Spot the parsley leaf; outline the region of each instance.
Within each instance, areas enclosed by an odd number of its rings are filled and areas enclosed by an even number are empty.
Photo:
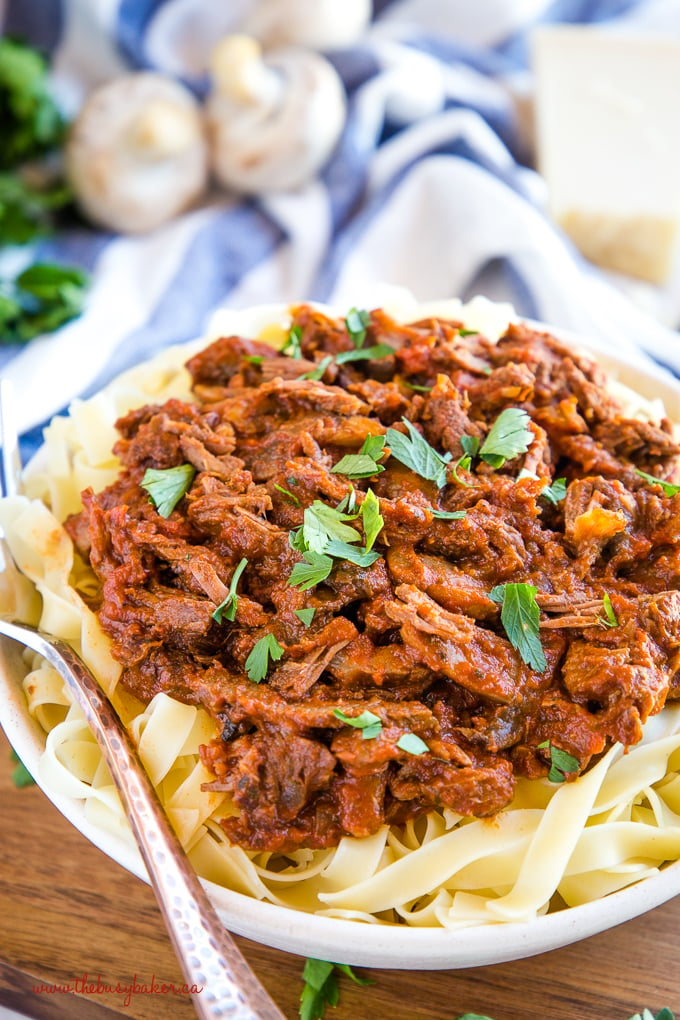
[[[357,542],[361,537],[356,529],[343,522],[354,518],[318,500],[315,500],[310,507],[305,508],[302,535],[304,543],[304,548],[316,553],[324,553],[329,540],[337,540],[343,542]]]
[[[612,605],[611,599],[609,594],[605,592],[603,596],[603,606],[604,616],[599,618],[599,620],[605,627],[615,627],[619,625],[618,619]]]
[[[243,360],[250,364],[257,366],[261,365],[264,360],[264,355],[242,355]]]
[[[21,789],[31,785],[35,785],[35,781],[24,764],[23,764],[14,750],[10,751],[10,760],[16,764],[12,771],[11,776],[12,783],[17,789]]]
[[[279,491],[283,494],[288,497],[289,501],[300,507],[301,503],[298,497],[287,489],[279,484],[275,483],[274,488]]]
[[[245,662],[246,671],[250,680],[255,683],[260,683],[267,673],[269,668],[269,659],[276,662],[282,657],[284,650],[273,634],[269,633],[257,641]]]
[[[407,387],[417,392],[431,392],[432,388],[432,385],[421,385],[412,383],[405,379],[401,379],[400,382]]]
[[[362,730],[362,739],[372,739],[378,736],[382,729],[382,721],[378,716],[368,710],[364,710],[358,717],[348,717],[342,710],[335,708],[333,714],[344,723],[352,727]]]
[[[230,583],[228,595],[212,614],[212,618],[218,623],[222,623],[223,617],[234,622],[238,605],[237,587],[240,577],[248,563],[248,558],[242,558],[236,567],[232,576]]]
[[[473,459],[479,452],[481,441],[478,436],[472,436],[462,435],[459,441],[464,454]]]
[[[300,376],[301,379],[306,379],[316,381],[320,381],[322,378],[326,370],[333,361],[333,356],[329,355],[322,359],[319,363],[316,368]]]
[[[358,454],[346,455],[331,469],[331,473],[339,473],[351,478],[367,478],[385,470],[383,466],[377,463],[378,458],[382,456],[385,444],[385,436],[381,435],[367,436]]]
[[[430,511],[434,518],[446,520],[460,520],[465,518],[467,511],[463,510],[451,512],[432,508]]]
[[[673,1013],[669,1008],[664,1007],[655,1015],[647,1008],[644,1009],[642,1014],[637,1013],[629,1020],[676,1020]]]
[[[289,330],[286,340],[280,352],[294,359],[300,359],[303,357],[301,348],[302,328],[298,325],[293,325]]]
[[[554,480],[552,484],[545,487],[539,495],[545,498],[551,503],[556,506],[561,501],[565,499],[567,489],[566,478],[559,478]]]
[[[362,348],[366,337],[366,332],[371,323],[371,318],[369,312],[365,310],[360,310],[353,306],[348,313],[345,319],[345,324],[351,341],[356,349]]]
[[[479,449],[479,457],[495,469],[500,467],[506,462],[527,451],[534,438],[533,432],[527,427],[530,419],[526,411],[516,408],[506,408],[500,413]]]
[[[349,362],[363,360],[377,360],[394,354],[394,349],[388,344],[383,343],[366,348],[363,348],[340,352],[335,357],[335,361],[339,365]]]
[[[407,753],[414,755],[420,755],[429,751],[429,747],[422,739],[412,732],[409,732],[402,735],[397,742],[396,746]]]
[[[344,542],[332,538],[327,544],[324,551],[328,555],[339,559],[343,559],[361,567],[367,567],[371,565],[380,558],[380,554],[374,551],[370,551],[352,546]]]
[[[3,127],[0,137],[0,168],[9,168],[44,155],[60,143],[65,132],[65,123],[48,89],[46,61],[34,50],[7,37],[0,39],[0,117]]]
[[[375,540],[384,526],[384,519],[381,514],[379,501],[373,491],[369,488],[366,493],[359,512],[362,520],[365,538],[365,551],[368,552],[373,546]]]
[[[315,614],[316,609],[312,607],[294,610],[294,613],[306,627],[310,626]]]
[[[147,469],[140,484],[149,494],[151,500],[161,517],[168,518],[176,506],[189,489],[196,473],[195,468],[190,464],[186,463],[169,469]]]
[[[527,583],[509,583],[496,586],[489,592],[489,597],[501,606],[501,621],[511,643],[517,650],[525,663],[541,673],[548,667],[539,636],[539,628],[540,610],[535,598],[537,591],[536,587]]]
[[[459,328],[457,335],[461,337],[465,337],[475,335],[479,335],[479,330],[464,328]]]
[[[665,495],[670,497],[680,492],[680,485],[676,485],[655,477],[645,472],[635,468],[635,473],[646,481],[651,485],[657,485],[661,487]]]
[[[55,214],[70,202],[72,197],[70,189],[61,182],[39,189],[33,188],[16,173],[0,173],[0,243],[9,244],[24,244],[52,231],[55,226]]]
[[[551,765],[548,778],[550,782],[557,783],[564,783],[567,774],[571,774],[578,771],[580,766],[578,759],[561,749],[552,744],[549,739],[536,746],[540,749],[550,749]]]
[[[386,439],[393,457],[426,480],[432,481],[440,488],[446,484],[446,470],[451,457],[450,452],[442,456],[434,450],[408,419],[402,418],[409,432],[408,436],[392,428],[387,429]]]
[[[303,552],[304,562],[296,563],[288,579],[288,583],[304,591],[310,589],[324,580],[329,576],[333,567],[333,559],[329,556],[309,551]]]
[[[44,263],[36,263],[25,270],[10,284],[0,282],[0,343],[22,343],[42,334],[52,332],[81,313],[84,303],[88,277],[80,269]]]
[[[373,984],[371,980],[362,978],[355,974],[350,966],[342,964],[335,964],[315,959],[306,959],[302,975],[304,984],[300,1000],[299,1016],[301,1020],[322,1020],[327,1005],[336,1006],[339,998],[339,992],[336,975],[333,971],[338,971],[350,978],[355,983],[362,986]]]

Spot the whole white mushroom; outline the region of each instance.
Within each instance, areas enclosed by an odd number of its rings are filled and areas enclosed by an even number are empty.
[[[209,172],[208,148],[202,111],[191,93],[179,83],[161,74],[150,72],[136,72],[113,79],[97,89],[90,95],[71,128],[65,150],[67,175],[82,211],[94,223],[124,233],[137,233],[151,230],[172,218],[196,201],[206,187]]]
[[[371,20],[372,0],[260,0],[249,15],[241,22],[241,31],[257,38],[265,48],[295,45],[318,50],[328,50],[350,46],[360,38]]]
[[[253,37],[227,36],[218,45],[212,57],[213,91],[205,106],[211,143],[212,165],[216,177],[225,187],[241,193],[252,194],[295,189],[313,177],[329,158],[341,134],[346,119],[346,98],[342,82],[330,63],[317,53],[299,48],[288,48],[263,54],[259,44]]]

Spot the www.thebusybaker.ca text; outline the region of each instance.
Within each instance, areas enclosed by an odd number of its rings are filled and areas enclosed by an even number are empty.
[[[103,981],[100,974],[95,980],[86,974],[69,982],[51,984],[45,983],[33,986],[32,992],[40,994],[64,994],[71,993],[88,995],[115,994],[124,996],[123,1003],[125,1007],[129,1006],[133,995],[142,994],[178,994],[183,995],[198,994],[203,990],[202,986],[194,985],[159,982],[153,974],[150,980],[139,981],[135,973],[130,983],[126,984],[119,982],[113,985]]]

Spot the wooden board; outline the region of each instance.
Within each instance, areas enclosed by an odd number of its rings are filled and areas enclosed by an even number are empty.
[[[187,996],[150,990],[151,982],[181,985],[182,980],[150,888],[101,854],[64,820],[35,786],[19,790],[12,786],[8,744],[0,737],[0,821],[2,836],[0,863],[0,1003],[45,1020],[188,1020],[196,1015]],[[656,1012],[664,1005],[680,1013],[680,989],[676,947],[680,921],[680,903],[680,898],[609,932],[558,951],[514,963],[484,968],[441,972],[363,971],[375,984],[361,989],[342,977],[339,1007],[327,1011],[327,1020],[451,1020],[468,1011],[503,1020],[623,1020],[646,1005]],[[242,949],[259,976],[290,1020],[297,1018],[302,959],[239,939]],[[124,993],[81,990],[84,977],[90,985],[148,986],[149,991],[132,993],[126,1006]],[[40,984],[77,984],[79,989],[69,992],[33,991]]]

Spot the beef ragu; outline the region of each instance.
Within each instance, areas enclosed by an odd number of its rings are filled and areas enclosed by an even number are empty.
[[[224,336],[188,362],[196,402],[142,407],[118,421],[121,474],[107,490],[83,493],[84,508],[66,527],[101,582],[96,611],[123,669],[122,682],[145,702],[159,691],[207,707],[220,735],[200,752],[216,789],[230,793],[235,811],[221,823],[231,841],[245,848],[276,851],[333,846],[346,834],[361,837],[443,806],[463,815],[492,816],[512,801],[516,775],[571,780],[615,740],[629,746],[640,740],[642,723],[680,693],[680,498],[673,486],[680,451],[669,424],[630,419],[607,389],[602,369],[546,334],[513,324],[496,344],[454,322],[430,319],[400,326],[380,310],[334,320],[307,306],[296,307],[284,354],[252,339]],[[166,504],[157,487],[176,489]]]

